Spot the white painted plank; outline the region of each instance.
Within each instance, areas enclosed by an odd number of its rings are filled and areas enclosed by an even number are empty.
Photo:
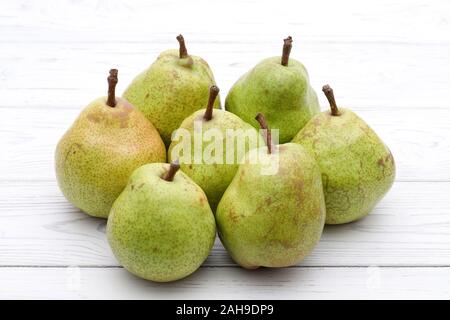
[[[450,181],[450,142],[447,138],[450,134],[450,109],[417,110],[380,108],[358,109],[358,114],[369,123],[391,149],[397,164],[397,181]],[[77,116],[79,111],[74,109],[33,109],[5,108],[1,110],[0,125],[0,134],[3,150],[0,154],[0,179],[11,180],[54,180],[53,157],[56,144],[65,131],[69,128]]]
[[[190,52],[203,56],[211,64],[222,92],[226,93],[236,79],[263,58],[280,54],[282,39],[291,33],[295,40],[292,56],[303,61],[309,70],[314,88],[319,90],[322,84],[329,82],[335,86],[344,104],[354,107],[406,107],[410,108],[447,107],[448,77],[450,70],[450,25],[447,14],[450,10],[450,2],[443,0],[430,3],[424,0],[406,1],[377,1],[366,3],[356,0],[341,2],[329,1],[313,2],[291,1],[284,4],[271,1],[253,1],[239,2],[238,8],[229,1],[216,3],[212,7],[208,1],[187,2],[157,1],[142,1],[131,3],[124,1],[104,1],[85,3],[67,1],[40,1],[36,3],[21,0],[8,4],[1,2],[0,31],[0,58],[5,62],[0,65],[0,93],[2,106],[77,107],[105,91],[105,74],[110,67],[118,67],[120,71],[119,93],[133,77],[152,62],[160,51],[177,46],[174,36],[180,32],[185,33]],[[250,14],[258,6],[258,15]],[[270,15],[270,20],[261,18]]]
[[[22,37],[15,38],[5,31],[2,35],[5,40],[20,42],[26,37],[46,41],[53,38],[51,34],[39,35],[38,31],[26,35],[24,28],[35,26],[47,27],[63,31],[75,29],[89,36],[89,40],[97,34],[106,35],[105,41],[110,41],[117,38],[130,41],[154,31],[164,36],[167,32],[177,31],[181,27],[206,34],[234,34],[238,36],[246,32],[259,33],[261,38],[267,32],[274,33],[292,25],[300,25],[306,34],[317,36],[345,36],[367,41],[383,39],[435,42],[446,42],[449,38],[447,31],[450,27],[443,18],[450,7],[446,0],[436,0],[431,3],[425,0],[385,0],[363,3],[357,0],[344,0],[338,4],[333,1],[311,2],[303,0],[274,2],[270,0],[229,1],[225,3],[216,0],[213,6],[210,1],[204,0],[188,3],[182,1],[140,0],[129,2],[125,0],[92,1],[42,0],[38,3],[32,0],[19,0],[11,2],[2,1],[0,5],[1,10],[0,21],[4,27],[14,27]],[[60,42],[70,42],[78,39],[60,38]],[[128,34],[128,30],[139,30],[139,33]],[[107,33],[111,30],[120,33]],[[127,33],[126,39],[120,37]],[[257,13],[254,4],[258,4]],[[230,4],[239,3],[238,7]],[[93,29],[94,25],[102,28]],[[429,30],[435,31],[430,35]]]
[[[450,298],[450,205],[448,198],[450,183],[450,124],[448,96],[450,66],[450,2],[446,0],[344,1],[287,1],[251,0],[243,2],[219,1],[211,5],[211,1],[124,1],[17,0],[0,1],[0,298],[268,298]],[[189,52],[203,56],[213,68],[223,99],[234,81],[262,58],[280,54],[280,40],[289,34],[294,37],[293,57],[303,61],[309,70],[313,87],[320,91],[321,85],[328,82],[334,87],[339,103],[355,110],[374,128],[392,149],[398,165],[397,181],[393,189],[370,216],[359,222],[342,226],[327,227],[318,248],[298,267],[276,270],[245,271],[235,266],[218,242],[204,266],[191,277],[173,284],[159,285],[140,280],[118,267],[105,240],[105,220],[89,218],[68,204],[57,189],[53,173],[53,151],[57,141],[83,106],[106,91],[105,73],[110,67],[118,67],[120,71],[119,92],[164,49],[177,47],[174,36],[181,32],[186,36]],[[319,94],[322,107],[326,107],[326,100]],[[65,269],[69,265],[85,267]],[[383,268],[363,266],[396,266]]]
[[[450,265],[450,204],[448,200],[449,183],[421,183],[398,182],[373,213],[361,221],[341,226],[327,226],[320,243],[309,257],[302,262],[300,266],[423,266]],[[109,248],[105,236],[105,220],[90,218],[73,207],[63,198],[54,182],[2,182],[0,189],[0,266],[63,266],[70,265],[93,266],[118,266]],[[218,241],[205,264],[207,266],[231,266],[235,265]]]
[[[352,299],[450,299],[450,268],[370,268],[307,268],[263,269],[250,271],[239,268],[202,268],[188,278],[176,282],[163,284],[154,283],[137,278],[121,268],[2,268],[0,272],[0,299],[268,299]]]
[[[326,106],[325,99],[319,90],[323,84],[330,83],[334,88],[341,104],[356,108],[376,108],[382,106],[393,108],[448,108],[446,98],[449,82],[447,76],[450,72],[450,45],[420,45],[396,43],[317,42],[297,38],[293,49],[292,56],[302,61],[309,71],[312,86],[318,92],[322,105]],[[118,93],[122,92],[134,77],[152,63],[161,51],[176,47],[175,34],[167,34],[165,42],[101,43],[19,43],[6,47],[0,55],[5,62],[0,68],[0,92],[2,99],[0,106],[12,106],[44,108],[78,108],[98,96],[106,93],[106,81],[107,71],[112,67],[117,67],[119,71]],[[212,36],[186,34],[186,40],[191,48],[190,52],[200,55],[209,62],[224,97],[234,82],[263,58],[278,55],[281,50],[281,39],[286,35],[281,35],[251,43],[229,40],[214,41]],[[152,40],[152,34],[145,37]],[[52,32],[44,29],[43,33]]]

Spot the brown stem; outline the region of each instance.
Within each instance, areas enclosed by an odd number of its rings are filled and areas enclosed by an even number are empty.
[[[118,81],[118,70],[116,69],[112,69],[109,71],[109,75],[110,74],[107,79],[108,81],[108,96],[106,104],[111,107],[116,107],[115,88]]]
[[[340,114],[339,110],[336,103],[334,95],[333,90],[329,85],[324,85],[322,89],[329,102],[331,110],[331,114],[334,116],[339,116]]]
[[[184,39],[184,38],[181,34],[176,37],[177,41],[178,39],[179,45],[179,57],[180,59],[187,58],[188,56],[188,54]]]
[[[169,182],[173,181],[174,177],[176,173],[179,169],[180,167],[178,159],[177,159],[170,164],[170,167],[163,177],[163,179]]]
[[[206,121],[208,121],[212,119],[214,104],[216,98],[219,92],[219,88],[216,86],[214,85],[210,87],[210,91],[208,103],[206,110],[203,117]]]
[[[292,43],[293,41],[291,36],[288,36],[284,41],[282,56],[281,60],[281,64],[284,66],[288,66],[290,51],[291,53]]]
[[[271,133],[270,129],[269,129],[265,118],[263,114],[262,113],[258,113],[255,118],[259,123],[261,128],[266,131],[266,142],[268,149],[268,153],[271,154],[272,152],[272,144]]]

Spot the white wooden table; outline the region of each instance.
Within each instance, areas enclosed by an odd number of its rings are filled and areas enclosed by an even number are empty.
[[[234,1],[83,1],[2,1],[0,8],[0,298],[145,298],[158,299],[181,298],[450,298],[450,4],[449,0],[361,1]],[[292,56],[304,62],[310,73],[312,84],[320,94],[321,84],[329,83],[333,86],[339,103],[355,110],[374,128],[390,147],[396,159],[398,172],[394,187],[369,217],[358,222],[341,226],[326,227],[321,241],[312,254],[298,266],[284,269],[247,271],[236,266],[218,242],[203,267],[187,279],[168,284],[156,284],[138,279],[122,269],[114,258],[105,239],[105,221],[88,217],[65,201],[56,184],[53,167],[53,155],[55,144],[83,107],[97,96],[106,95],[106,75],[111,66],[119,68],[118,92],[122,91],[133,77],[152,62],[160,51],[178,46],[174,36],[181,32],[185,36],[189,52],[200,55],[210,63],[221,91],[222,99],[235,80],[263,58],[280,54],[283,38],[290,34],[294,39]],[[322,109],[328,105],[320,95]]]

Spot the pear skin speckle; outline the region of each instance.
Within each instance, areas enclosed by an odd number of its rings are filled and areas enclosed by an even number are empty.
[[[136,77],[124,92],[123,97],[142,111],[147,118],[153,123],[167,146],[170,144],[172,132],[179,127],[183,120],[197,110],[205,107],[208,101],[210,86],[214,85],[215,81],[211,70],[205,61],[199,57],[190,55],[188,58],[179,59],[178,50],[167,50],[160,54],[156,61],[146,70]],[[220,99],[217,99],[215,103],[216,108],[220,106]]]
[[[123,99],[118,98],[116,107],[109,107],[106,103],[106,98],[101,98],[94,101],[84,109],[71,127],[64,135],[58,143],[55,154],[55,164],[56,174],[59,186],[65,197],[74,205],[91,216],[106,218],[113,203],[125,186],[129,177],[133,170],[144,164],[152,162],[164,162],[166,157],[165,147],[157,131],[144,115]]]
[[[261,165],[256,162],[255,158],[260,149],[254,149],[247,154],[244,163],[240,165],[235,177],[225,192],[217,208],[216,218],[220,239],[232,257],[237,263],[245,268],[253,269],[261,266],[266,267],[282,267],[291,266],[297,263],[310,253],[319,240],[323,230],[325,218],[325,205],[320,172],[315,160],[299,145],[289,143],[279,146],[279,168],[278,173],[271,175],[261,175]],[[274,154],[267,154],[267,147],[262,148],[265,158],[273,161]]]
[[[369,214],[375,206],[379,202],[392,186],[395,176],[395,165],[393,157],[390,151],[373,130],[360,118],[350,110],[343,108],[339,108],[340,116],[332,116],[328,110],[314,117],[297,135],[292,142],[299,143],[315,157],[322,173],[327,211],[326,224],[340,224],[355,221]]]
[[[237,81],[230,90],[225,101],[225,109],[235,114],[256,128],[260,127],[254,116],[259,112],[263,113],[273,129],[279,129],[279,143],[289,142],[312,117],[320,112],[317,95],[310,85],[307,71],[301,63],[291,58],[288,66],[281,66],[280,57],[272,57],[262,61]]]
[[[185,277],[196,271],[206,259],[214,243],[216,232],[214,216],[210,208],[205,193],[193,181],[180,170],[176,173],[172,181],[167,181],[162,178],[169,168],[169,164],[155,163],[141,166],[131,176],[127,186],[115,202],[111,210],[107,225],[107,237],[113,253],[122,265],[130,272],[145,279],[160,282],[174,281]],[[142,186],[137,188],[132,186]]]
[[[237,151],[237,139],[235,142],[233,163],[226,163],[226,153],[225,151],[221,163],[207,163],[203,162],[198,164],[186,163],[181,163],[181,169],[199,185],[203,189],[207,196],[212,209],[214,211],[222,196],[228,186],[236,173],[241,159]],[[245,122],[235,115],[227,111],[214,109],[212,119],[208,121],[204,121],[205,108],[195,112],[184,120],[180,127],[187,130],[193,134],[195,121],[202,121],[202,126],[203,132],[212,129],[216,129],[220,131],[225,138],[226,136],[226,129],[240,130],[238,129],[254,131],[254,136],[258,138],[254,147],[263,146],[264,142],[259,133],[250,125]],[[178,141],[173,141],[170,146],[168,152],[169,163],[172,161],[172,150],[180,143],[189,143],[192,157],[194,157],[194,143],[193,139],[186,142],[181,139]],[[243,148],[242,156],[252,148],[247,138]],[[223,150],[226,151],[226,142],[222,140]],[[209,144],[205,143],[204,146]]]

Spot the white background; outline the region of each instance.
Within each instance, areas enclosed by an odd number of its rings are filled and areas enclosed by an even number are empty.
[[[257,0],[235,1],[105,1],[1,1],[0,9],[0,298],[356,298],[450,298],[450,1],[407,0],[403,1],[265,1]],[[290,34],[294,39],[291,56],[303,62],[309,70],[312,84],[319,94],[322,110],[328,106],[320,91],[322,84],[330,83],[334,89],[338,103],[354,110],[370,124],[390,147],[397,162],[398,174],[393,188],[370,216],[356,223],[326,227],[321,241],[312,254],[296,267],[248,271],[235,266],[218,242],[202,269],[186,279],[171,284],[156,284],[136,278],[118,266],[105,240],[105,221],[88,217],[70,205],[57,188],[53,167],[53,154],[56,143],[85,105],[107,91],[106,79],[109,68],[119,68],[118,93],[122,91],[135,75],[152,63],[160,51],[178,46],[174,36],[183,32],[190,53],[202,56],[212,67],[224,101],[227,91],[237,78],[265,57],[281,54],[283,38]]]

